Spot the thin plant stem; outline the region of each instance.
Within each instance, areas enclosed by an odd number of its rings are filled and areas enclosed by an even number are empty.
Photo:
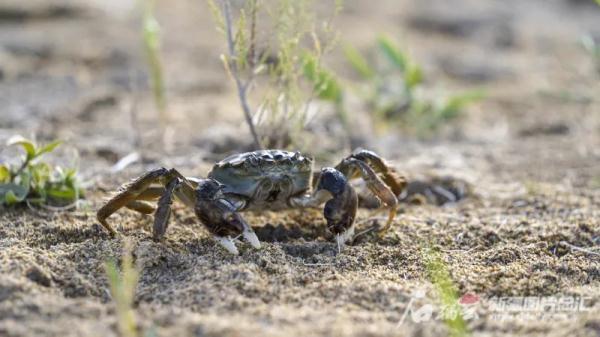
[[[248,101],[247,94],[250,81],[246,84],[242,83],[238,69],[236,60],[237,56],[232,29],[231,5],[229,0],[222,0],[222,5],[225,22],[225,28],[227,40],[229,57],[228,64],[232,76],[235,82],[240,103],[247,124],[249,128],[254,141],[254,147],[257,149],[262,149],[261,143],[259,137],[252,119],[252,115]]]

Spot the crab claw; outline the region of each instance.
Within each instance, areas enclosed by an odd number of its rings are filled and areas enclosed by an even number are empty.
[[[262,248],[259,240],[255,233],[249,224],[237,213],[233,213],[229,222],[231,224],[238,228],[242,231],[242,235],[247,242],[254,248],[257,249]]]
[[[348,182],[346,177],[340,172],[332,168],[324,168],[321,172],[320,182],[318,188],[329,192],[333,196],[330,200],[326,202],[323,211],[324,216],[327,222],[327,227],[335,236],[338,248],[339,253],[347,242],[353,239],[354,235],[354,221],[356,214],[358,203],[358,198],[354,189]]]
[[[260,249],[261,247],[260,241],[255,233],[249,226],[245,226],[244,230],[242,234],[246,241],[252,245],[252,247],[256,249]]]
[[[345,246],[347,242],[351,241],[354,237],[354,225],[347,229],[347,230],[337,234],[335,236],[338,248],[338,253],[341,253],[342,250]]]
[[[234,255],[239,255],[239,252],[233,241],[231,237],[214,236],[214,239],[224,248],[230,253]]]

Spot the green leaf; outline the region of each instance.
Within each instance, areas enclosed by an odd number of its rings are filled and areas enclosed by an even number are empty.
[[[159,48],[160,42],[159,36],[160,32],[160,26],[154,16],[152,7],[145,10],[143,20],[143,36],[146,47],[156,51]]]
[[[51,152],[58,146],[63,142],[61,141],[54,141],[48,144],[47,144],[38,150],[35,156],[37,157],[45,153],[47,153]]]
[[[393,41],[389,38],[385,36],[380,36],[377,41],[380,49],[393,65],[395,65],[399,70],[403,72],[406,70],[408,62],[408,58]]]
[[[46,182],[50,180],[51,176],[51,169],[50,165],[44,162],[40,162],[32,165],[30,165],[29,171],[31,174],[33,186],[37,186],[42,187]]]
[[[421,67],[415,64],[411,64],[408,68],[405,74],[405,82],[408,89],[412,89],[423,82],[423,73]]]
[[[342,90],[334,75],[326,70],[320,67],[315,57],[311,55],[307,54],[304,57],[304,74],[307,79],[313,83],[314,89],[319,98],[336,103],[342,101]]]
[[[76,177],[77,170],[73,168],[69,168],[71,169],[66,169],[64,173],[64,184],[74,189],[78,188],[77,187],[77,175]]]
[[[481,90],[474,90],[450,97],[447,101],[443,107],[440,112],[440,117],[447,120],[454,118],[468,105],[475,102],[479,101],[485,97],[485,92]]]
[[[10,138],[7,143],[8,146],[17,145],[18,145],[22,146],[26,153],[27,159],[28,160],[29,160],[33,159],[36,155],[36,147],[34,143],[30,140],[26,139],[19,135],[17,135]]]
[[[11,205],[21,202],[26,198],[29,192],[28,187],[12,183],[6,184],[0,184],[0,204],[4,204]]]
[[[60,199],[70,201],[75,201],[77,197],[77,191],[74,189],[64,186],[55,186],[57,187],[53,187],[46,189],[47,196],[56,199]]]
[[[343,51],[346,58],[349,61],[351,66],[365,79],[370,79],[375,76],[375,72],[372,67],[368,64],[367,60],[363,57],[357,49],[350,45],[347,44],[343,46]]]
[[[11,177],[11,175],[9,167],[6,165],[2,164],[1,166],[0,164],[0,183],[5,183],[10,181]]]
[[[317,63],[315,59],[312,55],[306,54],[304,56],[304,65],[303,69],[304,73],[304,76],[312,82],[316,82],[317,72]]]

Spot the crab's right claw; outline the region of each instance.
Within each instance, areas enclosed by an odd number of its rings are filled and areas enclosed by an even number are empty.
[[[332,168],[324,168],[321,172],[320,181],[317,189],[329,191],[333,197],[325,203],[324,212],[324,216],[327,222],[327,227],[336,237],[339,253],[345,245],[345,244],[353,239],[354,235],[354,222],[358,205],[358,200],[357,195],[354,189],[348,182],[345,176],[338,171]]]
[[[347,242],[352,242],[354,238],[354,225],[351,225],[351,227],[344,231],[340,233],[336,234],[335,239],[336,237],[336,241],[338,248],[338,253],[341,253]]]

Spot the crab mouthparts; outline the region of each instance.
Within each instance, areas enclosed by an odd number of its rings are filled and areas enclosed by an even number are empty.
[[[277,189],[275,189],[270,191],[266,199],[266,201],[271,202],[276,201],[278,196],[281,191]]]

